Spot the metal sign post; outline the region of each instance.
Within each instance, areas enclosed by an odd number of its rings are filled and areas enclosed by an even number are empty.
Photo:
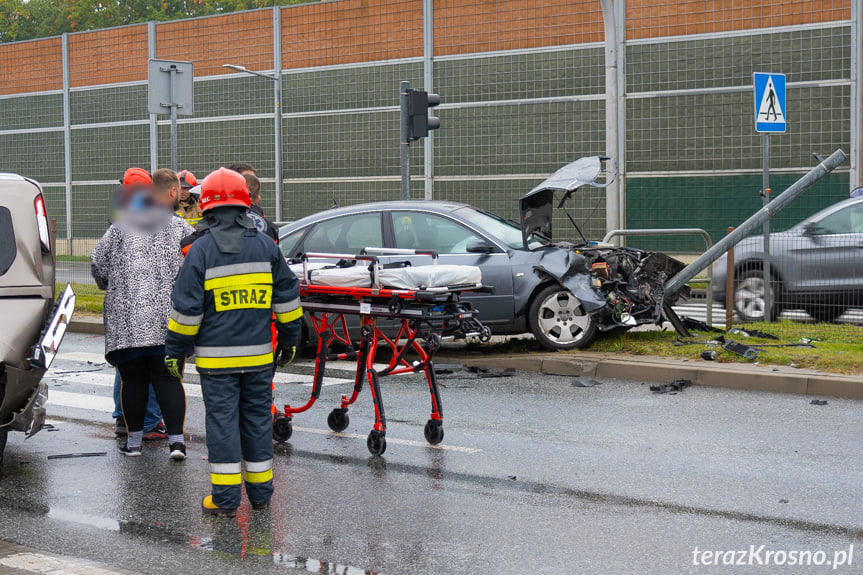
[[[148,70],[148,111],[152,114],[163,114],[169,111],[171,119],[171,166],[174,171],[178,170],[177,149],[177,115],[193,115],[194,108],[193,87],[193,64],[189,62],[179,62],[150,59]]]
[[[402,200],[411,200],[410,179],[410,132],[409,97],[410,83],[407,81],[400,81],[400,138],[401,160],[401,192]]]
[[[755,113],[756,131],[762,133],[762,149],[763,177],[761,195],[764,207],[770,202],[769,163],[769,133],[784,133],[786,129],[786,80],[785,75],[765,73],[754,73]],[[763,223],[763,272],[764,294],[764,321],[771,321],[773,305],[771,289],[770,250],[770,232],[769,219]]]

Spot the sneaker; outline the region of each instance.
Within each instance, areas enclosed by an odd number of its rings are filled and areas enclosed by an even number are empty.
[[[123,436],[127,435],[127,430],[125,421],[123,417],[115,418],[115,435],[119,436]]]
[[[171,460],[180,461],[184,460],[186,457],[186,446],[182,443],[177,442],[170,445],[170,456],[169,456]]]
[[[118,448],[119,452],[128,457],[141,456],[142,454],[142,447],[132,448],[128,447],[127,441],[125,442]]]
[[[223,517],[235,517],[237,509],[220,508],[212,501],[212,495],[207,495],[202,501],[202,510],[205,514]]]
[[[251,503],[251,505],[252,509],[257,510],[263,510],[269,508],[270,504],[269,500],[265,502],[255,503]]]
[[[146,441],[154,441],[163,440],[167,438],[167,432],[166,427],[162,421],[150,430],[144,433],[143,439]]]

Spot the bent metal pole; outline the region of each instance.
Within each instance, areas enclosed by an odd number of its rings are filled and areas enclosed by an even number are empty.
[[[846,160],[847,156],[841,148],[837,150],[754,214],[732,232],[723,238],[677,274],[666,284],[664,292],[667,297],[677,292],[680,288],[717,259],[731,247],[747,236],[756,228],[762,226],[764,222],[779,212],[805,191]]]

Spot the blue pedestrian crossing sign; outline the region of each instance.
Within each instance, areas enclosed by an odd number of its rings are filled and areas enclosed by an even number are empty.
[[[755,109],[756,132],[775,132],[784,133],[786,129],[786,78],[784,74],[754,73]]]

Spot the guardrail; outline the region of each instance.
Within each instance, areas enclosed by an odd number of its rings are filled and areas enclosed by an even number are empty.
[[[608,243],[613,237],[640,236],[652,236],[681,235],[700,236],[705,242],[705,251],[709,250],[713,245],[712,241],[709,235],[705,230],[698,228],[678,228],[674,229],[670,228],[659,228],[655,229],[617,229],[609,231],[604,237],[602,241]],[[706,270],[707,274],[706,278],[694,278],[689,281],[705,281],[707,285],[707,324],[712,326],[713,322],[712,312],[713,308],[712,290],[713,284],[712,266],[707,266]]]

